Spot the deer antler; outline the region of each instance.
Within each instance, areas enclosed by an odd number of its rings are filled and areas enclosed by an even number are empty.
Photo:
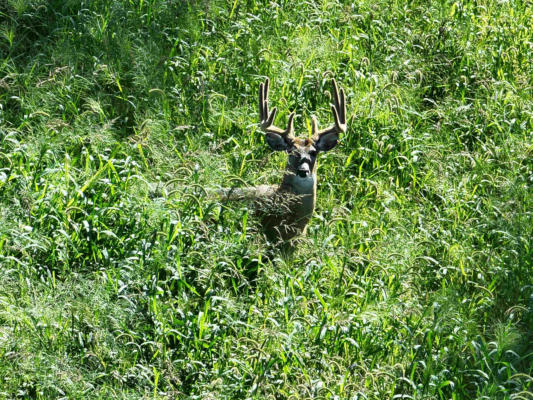
[[[267,140],[273,136],[280,135],[284,139],[292,138],[294,130],[293,120],[294,120],[295,113],[293,112],[289,115],[288,124],[286,129],[282,129],[274,125],[274,120],[278,109],[275,106],[270,113],[269,110],[268,100],[269,82],[269,78],[266,78],[265,82],[260,84],[259,93],[259,105],[260,127],[267,135]]]
[[[334,124],[328,128],[321,130],[318,129],[318,122],[316,116],[312,115],[312,122],[313,120],[312,129],[313,139],[316,143],[323,137],[330,134],[335,134],[337,138],[339,133],[345,133],[347,129],[346,120],[346,115],[345,92],[341,87],[340,92],[340,96],[336,80],[332,79],[334,104],[330,106],[334,117]]]

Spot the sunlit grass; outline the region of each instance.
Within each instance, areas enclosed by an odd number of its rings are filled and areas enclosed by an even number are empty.
[[[0,398],[182,398],[199,399],[292,398],[367,399],[526,399],[533,388],[532,172],[533,144],[531,5],[526,2],[366,2],[152,1],[125,2],[89,1],[52,2],[19,0],[0,5],[0,378]],[[275,83],[271,101],[279,107],[279,123],[295,110],[297,130],[305,136],[313,112],[324,125],[330,122],[328,83],[333,75],[347,92],[348,131],[335,151],[319,156],[317,210],[306,235],[293,252],[274,251],[266,245],[248,203],[219,204],[209,192],[220,187],[278,183],[286,155],[270,153],[257,128],[257,88],[266,75]]]

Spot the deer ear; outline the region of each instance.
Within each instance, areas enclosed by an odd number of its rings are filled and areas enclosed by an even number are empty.
[[[276,133],[268,132],[266,135],[266,140],[271,149],[275,151],[284,151],[288,150],[291,146],[290,140],[283,136]]]
[[[331,132],[321,135],[315,142],[315,146],[318,151],[324,151],[322,152],[328,151],[332,149],[336,146],[338,142],[339,136],[337,132]]]

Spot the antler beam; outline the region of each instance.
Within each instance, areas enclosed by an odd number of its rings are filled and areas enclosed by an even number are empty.
[[[345,94],[344,89],[340,88],[340,93],[335,79],[332,79],[334,104],[331,107],[332,112],[334,119],[334,124],[328,128],[321,130],[318,129],[318,122],[316,116],[312,115],[312,122],[313,120],[312,129],[313,139],[318,140],[321,136],[333,133],[345,133],[347,129],[346,118],[346,111]]]
[[[278,109],[275,107],[269,112],[268,98],[269,86],[269,78],[266,78],[265,82],[260,84],[259,93],[259,106],[260,126],[263,131],[268,134],[276,134],[285,137],[293,136],[294,128],[294,119],[295,113],[293,112],[289,115],[288,124],[285,130],[274,125],[274,120]]]

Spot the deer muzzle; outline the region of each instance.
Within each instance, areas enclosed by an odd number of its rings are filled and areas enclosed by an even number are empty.
[[[300,177],[304,178],[309,176],[310,175],[310,171],[309,164],[307,163],[301,163],[297,170],[297,175]]]

